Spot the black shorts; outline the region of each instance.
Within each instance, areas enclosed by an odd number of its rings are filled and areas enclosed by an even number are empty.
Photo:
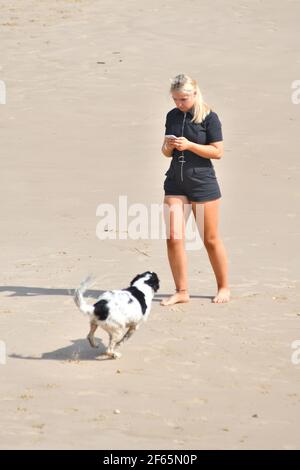
[[[164,182],[164,187],[165,195],[182,195],[187,197],[189,201],[198,202],[204,202],[214,200],[220,198],[221,194],[215,171],[213,166],[204,167],[192,165],[187,161],[183,164],[175,160],[165,174],[167,176]]]

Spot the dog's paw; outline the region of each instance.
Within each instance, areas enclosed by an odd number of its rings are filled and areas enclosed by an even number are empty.
[[[113,351],[108,351],[107,350],[106,355],[114,359],[117,359],[121,357],[123,355],[120,353],[115,351],[111,352]]]
[[[114,352],[113,351],[112,356],[114,359],[117,359],[121,358],[122,354],[118,352]]]

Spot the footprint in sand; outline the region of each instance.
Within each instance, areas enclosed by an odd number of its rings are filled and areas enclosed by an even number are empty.
[[[35,429],[42,430],[44,428],[45,424],[43,423],[36,423],[38,424],[34,424],[30,426]]]
[[[48,384],[44,384],[43,387],[44,388],[49,389],[53,389],[61,387],[58,384],[54,383],[46,383]]]
[[[20,396],[19,398],[23,400],[29,400],[34,398],[34,396],[30,394],[26,394],[27,393],[20,395]]]
[[[179,307],[171,307],[170,310],[173,311],[179,312],[177,311],[183,312],[184,310]]]

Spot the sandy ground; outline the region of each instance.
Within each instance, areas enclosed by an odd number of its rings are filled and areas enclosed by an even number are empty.
[[[292,364],[292,342],[300,340],[299,273],[299,135],[300,106],[291,102],[291,83],[299,78],[299,30],[300,4],[296,1],[157,1],[20,1],[0,2],[1,43],[0,78],[7,86],[7,103],[0,106],[1,174],[1,267],[0,340],[6,344],[8,361],[0,366],[0,447],[10,449],[165,449],[299,449],[300,389],[300,364]],[[197,78],[205,98],[217,112],[223,124],[225,156],[214,164],[223,195],[220,231],[228,252],[232,302],[214,306],[215,281],[205,250],[188,251],[191,303],[164,308],[158,302],[174,290],[166,254],[165,240],[119,240],[98,240],[96,208],[101,203],[118,204],[119,195],[127,195],[129,205],[139,201],[147,206],[162,202],[164,174],[170,161],[160,154],[166,112],[174,106],[168,94],[169,78],[183,71]],[[101,290],[126,287],[133,276],[148,269],[158,271],[162,286],[154,301],[150,319],[124,347],[120,361],[103,360],[101,353],[107,343],[107,335],[99,331],[100,351],[91,350],[85,339],[88,328],[87,319],[79,314],[70,295],[83,277],[91,271],[98,279],[89,296],[96,298]]]

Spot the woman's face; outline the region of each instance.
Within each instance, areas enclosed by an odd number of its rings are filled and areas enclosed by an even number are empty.
[[[174,101],[177,108],[184,112],[188,111],[194,104],[195,100],[195,92],[191,92],[189,93],[185,92],[173,91],[172,93],[172,97]]]

